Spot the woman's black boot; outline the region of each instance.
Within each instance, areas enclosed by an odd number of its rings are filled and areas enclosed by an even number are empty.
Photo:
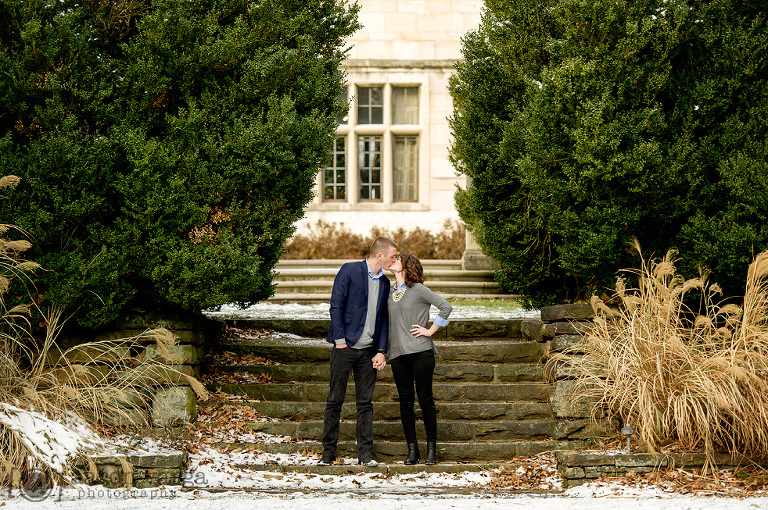
[[[436,459],[436,441],[428,441],[427,444],[426,456],[425,460],[425,464],[429,465],[433,465],[437,464]]]
[[[414,465],[418,463],[420,459],[420,455],[417,442],[407,443],[408,449],[408,456],[404,463],[406,465]]]

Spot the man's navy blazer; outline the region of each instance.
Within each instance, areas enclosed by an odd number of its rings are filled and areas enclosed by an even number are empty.
[[[359,262],[352,262],[343,264],[336,276],[334,281],[330,305],[331,324],[327,339],[332,344],[337,339],[345,338],[348,346],[353,346],[361,337],[365,323],[367,312],[369,281],[367,262],[364,260]],[[387,351],[388,343],[388,322],[387,303],[390,281],[386,276],[382,275],[378,280],[378,297],[375,328],[373,337],[372,356],[379,350]]]

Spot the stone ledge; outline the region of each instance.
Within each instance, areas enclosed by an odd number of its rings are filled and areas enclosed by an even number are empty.
[[[455,319],[450,321],[448,326],[439,330],[433,338],[442,339],[511,338],[519,338],[523,336],[523,323],[530,323],[528,327],[540,341],[542,324],[540,321],[519,319]],[[292,334],[307,338],[326,338],[330,324],[330,319],[225,319],[226,325],[237,328],[258,328],[283,332]]]
[[[590,304],[583,303],[581,304],[558,305],[541,308],[541,320],[545,322],[550,322],[566,320],[579,320],[592,319],[594,316],[594,312]]]
[[[186,453],[181,451],[168,451],[154,454],[135,452],[128,452],[124,455],[120,454],[102,454],[89,457],[96,466],[97,477],[91,473],[87,463],[81,459],[74,462],[73,467],[81,482],[91,485],[103,485],[109,488],[126,487],[126,479],[123,461],[131,467],[131,486],[140,489],[168,485],[182,485],[188,458]]]
[[[439,463],[431,466],[423,464],[411,465],[405,465],[401,463],[380,463],[376,466],[371,467],[352,464],[324,466],[310,465],[279,465],[257,464],[237,464],[237,468],[259,471],[270,471],[283,474],[298,473],[310,473],[318,475],[334,475],[357,474],[363,472],[369,473],[398,474],[413,474],[422,472],[433,473],[452,473],[477,472],[496,469],[502,466],[511,466],[518,467],[521,463],[500,461],[501,462],[467,463]]]
[[[612,476],[617,477],[624,476],[630,472],[645,473],[665,468],[677,468],[696,469],[703,468],[707,461],[706,455],[702,453],[673,454],[669,455],[642,453],[630,454],[581,451],[555,451],[558,464],[558,469],[563,477],[565,488],[584,484],[604,476]],[[713,457],[714,464],[720,468],[735,468],[746,465],[768,465],[768,459],[759,459],[723,454],[718,454]]]
[[[119,329],[102,332],[96,335],[93,340],[97,342],[105,341],[120,340],[122,341],[132,339],[138,344],[154,344],[155,340],[150,336],[143,336],[148,329]],[[170,330],[178,344],[186,344],[201,345],[205,343],[208,335],[205,330]]]

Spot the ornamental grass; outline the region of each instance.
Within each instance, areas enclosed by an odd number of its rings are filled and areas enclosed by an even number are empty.
[[[676,273],[676,251],[670,251],[662,259],[642,260],[640,268],[631,272],[637,288],[627,288],[624,278],[619,278],[614,299],[592,298],[592,305],[596,315],[593,326],[575,350],[584,356],[571,366],[578,381],[576,393],[591,400],[593,419],[607,415],[630,424],[636,429],[639,441],[650,453],[674,443],[685,451],[704,451],[711,461],[713,454],[722,452],[761,458],[768,456],[768,252],[760,253],[748,268],[745,292],[741,305],[719,301],[721,293],[717,284],[708,282],[707,274],[687,280]]]

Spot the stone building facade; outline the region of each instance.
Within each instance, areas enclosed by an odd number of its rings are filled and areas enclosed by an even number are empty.
[[[300,231],[320,221],[339,224],[357,233],[369,233],[372,226],[410,229],[419,227],[438,232],[446,220],[458,219],[453,197],[456,184],[464,186],[466,178],[456,173],[448,158],[451,134],[447,119],[452,114],[452,100],[448,90],[448,80],[461,53],[461,37],[479,24],[483,0],[359,0],[362,28],[348,40],[351,49],[343,67],[348,77],[347,101],[350,105],[349,114],[339,121],[334,151],[328,167],[317,176],[316,195],[298,226]]]

